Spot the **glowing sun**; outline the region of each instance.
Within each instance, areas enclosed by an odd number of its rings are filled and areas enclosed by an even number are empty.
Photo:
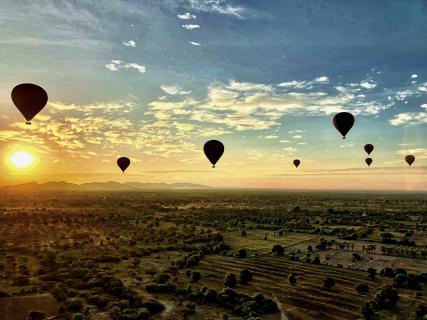
[[[27,168],[33,164],[34,163],[34,159],[33,155],[28,152],[24,151],[20,151],[13,153],[10,157],[10,163],[15,167],[19,169],[23,169]]]

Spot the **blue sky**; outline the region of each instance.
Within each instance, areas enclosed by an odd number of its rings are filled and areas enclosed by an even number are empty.
[[[319,171],[339,178],[333,186],[347,188],[427,188],[427,134],[427,2],[421,1],[230,1],[223,0],[95,1],[83,0],[21,1],[3,0],[0,6],[0,60],[0,108],[0,149],[4,156],[18,148],[31,148],[41,159],[37,178],[41,180],[63,178],[83,182],[82,169],[86,179],[116,179],[115,157],[127,154],[135,163],[128,179],[147,181],[192,181],[224,186],[310,187]],[[23,125],[22,118],[10,103],[10,91],[17,83],[32,82],[43,86],[49,93],[49,104],[29,128]],[[222,140],[226,147],[221,172],[204,174],[208,164],[200,151],[204,141],[213,138]],[[375,144],[373,178],[349,180],[333,170],[365,170],[363,146],[366,142]],[[345,141],[331,125],[333,115],[340,111],[351,111],[356,117],[356,124]],[[402,158],[409,153],[416,154],[416,166],[404,185],[389,169],[406,170]],[[18,179],[4,165],[0,170],[10,182]],[[290,164],[296,156],[303,161],[296,174]],[[34,173],[19,177],[19,181],[36,178]],[[283,178],[289,173],[295,181]],[[321,178],[315,187],[323,188]]]

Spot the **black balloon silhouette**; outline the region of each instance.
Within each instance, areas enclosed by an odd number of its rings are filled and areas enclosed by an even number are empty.
[[[337,114],[336,114],[333,119],[333,123],[336,129],[342,134],[343,138],[344,140],[346,135],[347,134],[354,124],[354,117],[351,113],[345,112],[341,112]]]
[[[371,165],[373,161],[372,158],[366,158],[365,161],[368,166],[370,166]]]
[[[24,116],[27,124],[31,124],[31,120],[44,108],[48,100],[48,96],[45,90],[39,86],[29,83],[18,84],[12,91],[11,94],[12,101],[18,109]]]
[[[409,165],[410,166],[414,163],[415,159],[416,158],[412,155],[407,155],[405,158],[405,160]]]
[[[293,159],[293,164],[294,164],[297,169],[300,164],[300,160],[299,159],[295,159],[294,161]]]
[[[130,163],[130,159],[126,157],[121,157],[117,159],[117,164],[119,167],[123,172],[123,174],[128,167],[129,167]]]
[[[215,165],[224,153],[224,146],[221,141],[215,140],[208,140],[204,145],[203,149],[206,156],[212,164],[212,167],[215,168]]]
[[[369,156],[374,149],[374,146],[371,144],[367,144],[364,146],[364,150],[368,153]]]

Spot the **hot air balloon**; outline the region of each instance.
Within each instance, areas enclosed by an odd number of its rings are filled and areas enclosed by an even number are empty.
[[[24,83],[18,85],[14,87],[11,93],[11,97],[13,102],[18,109],[24,116],[26,120],[26,124],[31,124],[31,120],[44,108],[48,100],[48,96],[45,90],[39,86],[29,83]]]
[[[405,158],[405,160],[409,165],[410,166],[414,163],[415,159],[416,158],[412,155],[407,155]]]
[[[366,158],[365,161],[368,166],[370,166],[371,165],[373,161],[372,158]]]
[[[368,153],[369,156],[374,149],[374,146],[371,144],[367,144],[364,146],[364,150]]]
[[[300,160],[299,159],[295,159],[294,161],[293,159],[293,164],[294,164],[297,169],[300,164]]]
[[[342,134],[344,140],[346,135],[352,127],[354,123],[354,118],[352,114],[347,112],[340,112],[335,115],[333,119],[333,123],[336,129]]]
[[[117,159],[117,164],[119,167],[123,172],[123,174],[128,167],[129,167],[130,163],[130,159],[126,157],[121,157]]]
[[[206,156],[212,164],[212,167],[215,168],[215,165],[224,153],[224,146],[221,141],[215,140],[208,140],[204,145],[203,149]]]

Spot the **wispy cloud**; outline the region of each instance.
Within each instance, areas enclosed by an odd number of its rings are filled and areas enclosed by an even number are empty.
[[[164,92],[170,95],[187,95],[191,93],[191,90],[186,91],[182,89],[178,86],[174,85],[169,86],[165,85],[162,85],[161,88]]]
[[[188,12],[187,13],[181,14],[179,14],[177,15],[178,19],[185,20],[189,20],[198,18],[197,17],[197,16]]]
[[[189,30],[197,29],[200,28],[200,25],[196,24],[186,24],[182,25],[182,28]]]
[[[223,0],[186,0],[191,8],[196,11],[229,15],[241,18],[244,11],[244,8],[240,6],[234,6],[229,3],[229,1]]]
[[[191,41],[189,43],[194,46],[202,46],[202,44],[197,42]]]
[[[145,73],[146,71],[146,67],[143,65],[142,65],[135,63],[126,63],[120,60],[110,60],[110,63],[106,64],[105,67],[111,71],[115,72],[120,70],[121,69],[134,69],[138,71],[140,73]]]

